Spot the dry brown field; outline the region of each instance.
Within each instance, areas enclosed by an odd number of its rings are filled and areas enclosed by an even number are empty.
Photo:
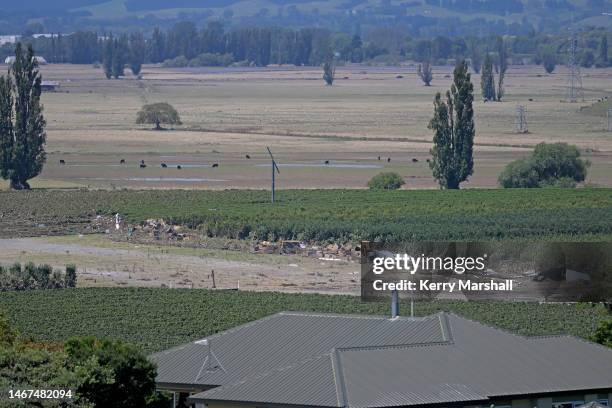
[[[100,68],[72,65],[49,65],[41,67],[44,79],[60,81],[60,91],[44,93],[43,99],[48,127],[48,161],[41,176],[32,181],[33,187],[148,188],[265,188],[269,187],[270,169],[265,146],[272,148],[280,165],[279,188],[301,188],[364,187],[369,178],[380,171],[397,171],[407,179],[406,188],[432,188],[436,186],[426,162],[433,137],[427,125],[432,113],[432,101],[436,92],[444,92],[451,85],[452,67],[435,67],[432,87],[425,87],[417,76],[415,67],[339,67],[335,86],[325,87],[318,68],[220,68],[172,69],[145,65],[142,80],[129,76],[120,80],[106,80]],[[480,75],[474,75],[476,127],[475,173],[465,187],[494,187],[497,183],[497,175],[510,160],[525,156],[536,143],[561,141],[578,144],[592,164],[588,180],[592,185],[612,186],[612,133],[605,131],[605,117],[587,115],[579,110],[612,92],[612,69],[586,69],[582,71],[585,102],[564,103],[566,69],[560,65],[552,76],[535,66],[512,66],[506,76],[504,101],[500,103],[483,103],[480,97]],[[183,124],[163,132],[135,124],[136,113],[143,103],[167,101],[179,110]],[[514,133],[516,104],[525,105],[530,134]],[[146,160],[147,169],[138,168],[139,160]],[[160,167],[162,161],[168,165],[167,170]]]

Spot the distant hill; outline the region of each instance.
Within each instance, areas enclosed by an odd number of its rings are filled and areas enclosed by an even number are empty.
[[[350,31],[362,26],[403,26],[413,35],[460,35],[493,32],[503,34],[525,34],[531,31],[556,33],[566,30],[572,23],[577,26],[600,26],[612,28],[612,17],[601,14],[605,12],[612,12],[612,0],[325,0],[75,0],[30,0],[14,1],[0,0],[0,6],[10,18],[0,17],[0,35],[16,28],[18,22],[29,24],[34,16],[45,28],[58,29],[63,23],[66,29],[92,28],[129,29],[140,26],[167,25],[175,21],[188,19],[200,23],[210,19],[220,19],[232,25],[247,24],[290,26],[317,26],[346,31]],[[70,19],[57,19],[61,15],[70,16]],[[45,24],[45,16],[54,16],[48,20]]]

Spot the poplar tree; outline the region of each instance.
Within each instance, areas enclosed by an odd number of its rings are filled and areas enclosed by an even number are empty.
[[[15,50],[15,60],[10,67],[8,75],[0,77],[0,176],[6,180],[10,180],[10,188],[18,190],[29,189],[28,180],[38,175],[42,170],[46,157],[44,146],[46,140],[45,127],[46,123],[42,114],[43,109],[40,102],[41,90],[41,77],[38,70],[38,66],[31,44],[25,52],[19,42]]]
[[[487,52],[482,68],[481,82],[481,86],[482,96],[485,101],[492,101],[496,100],[495,83],[493,68],[493,64],[491,56]]]
[[[433,78],[432,69],[430,64],[429,61],[426,61],[421,64],[419,64],[417,73],[422,80],[424,82],[425,86],[430,86]]]
[[[430,151],[432,158],[430,165],[434,176],[442,189],[460,189],[460,183],[467,180],[469,176],[473,174],[473,147],[475,132],[473,105],[473,86],[466,61],[461,60],[454,69],[454,83],[446,94],[446,101],[442,100],[441,94],[437,93],[434,100],[434,115],[428,126],[434,131],[433,141],[435,146]]]
[[[506,71],[508,67],[507,58],[507,48],[505,42],[502,37],[499,37],[497,42],[499,65],[499,75],[497,92],[496,99],[500,103],[504,93],[503,83]]]
[[[608,46],[607,33],[603,33],[598,52],[598,56],[596,60],[596,66],[599,67],[607,67],[608,65]]]

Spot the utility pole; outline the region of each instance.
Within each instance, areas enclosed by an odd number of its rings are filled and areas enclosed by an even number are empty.
[[[525,107],[522,105],[517,105],[516,112],[516,121],[515,125],[516,133],[520,133],[523,134],[528,133],[528,130],[526,118],[526,114]]]
[[[566,102],[575,103],[580,99],[584,102],[584,96],[582,86],[582,82],[580,70],[577,60],[577,37],[575,33],[572,33],[570,44],[568,51],[568,60],[567,64],[568,72]]]
[[[280,171],[269,147],[267,147],[267,150],[270,156],[271,160],[271,170],[272,174],[271,185],[271,202],[274,203],[275,201],[275,175],[276,173],[280,174]]]

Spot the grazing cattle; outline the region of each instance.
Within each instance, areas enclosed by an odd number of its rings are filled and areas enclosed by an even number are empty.
[[[182,166],[181,165],[177,165],[177,169],[180,169],[178,170],[182,169]]]
[[[426,159],[426,162],[429,163],[432,161],[430,159]]]
[[[378,160],[380,161],[381,160],[381,156],[378,156]]]
[[[120,162],[120,164],[125,164],[126,163],[125,159],[121,159]]]
[[[249,154],[246,154],[245,158],[246,156],[246,159],[250,159],[251,158]]]
[[[61,164],[59,165],[65,165],[66,164],[65,160],[61,159],[60,159],[59,163]]]
[[[330,161],[329,160],[325,160],[325,163],[324,161],[325,165],[329,165],[330,163]]]
[[[212,166],[212,168],[216,168],[220,166],[219,165],[218,163],[213,163]]]
[[[412,162],[415,163],[419,161],[417,158],[412,158]]]
[[[167,164],[165,163],[161,163],[161,167],[163,168],[167,168]]]
[[[145,164],[144,160],[141,160],[139,167],[142,168],[146,168],[146,164]]]
[[[391,158],[389,156],[387,159],[387,162],[391,162]]]

